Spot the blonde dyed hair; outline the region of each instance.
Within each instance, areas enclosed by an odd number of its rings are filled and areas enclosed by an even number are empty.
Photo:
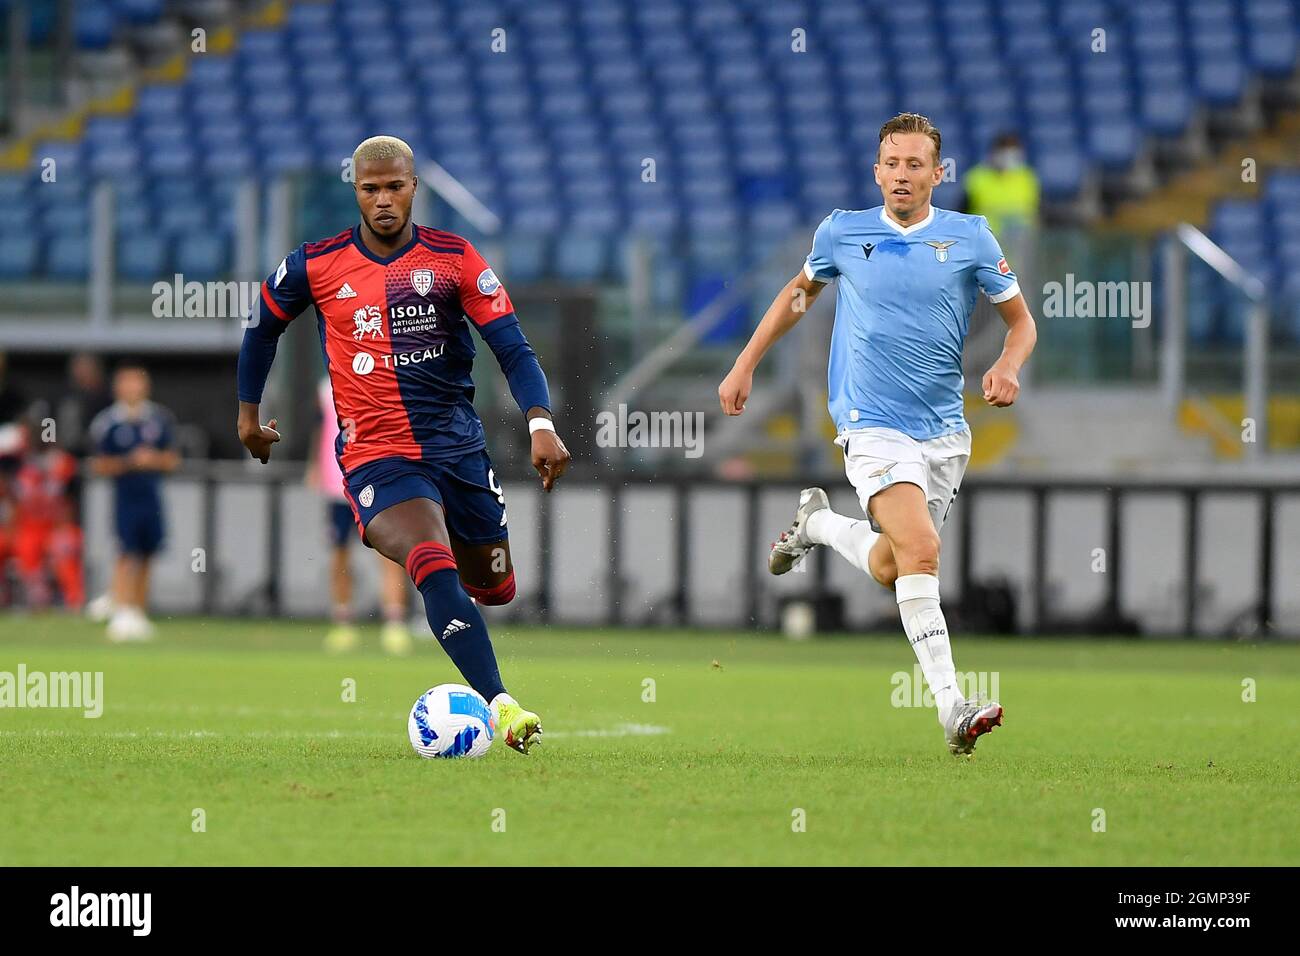
[[[369,138],[360,143],[354,151],[352,158],[353,170],[357,168],[361,162],[389,160],[403,158],[410,162],[413,170],[415,165],[413,151],[406,142],[396,137],[385,135],[377,135]]]

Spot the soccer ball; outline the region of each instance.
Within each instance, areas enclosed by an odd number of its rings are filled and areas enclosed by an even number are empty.
[[[408,737],[417,754],[426,758],[480,757],[488,752],[496,731],[497,717],[485,699],[470,687],[457,684],[442,684],[425,691],[414,703],[408,719]]]

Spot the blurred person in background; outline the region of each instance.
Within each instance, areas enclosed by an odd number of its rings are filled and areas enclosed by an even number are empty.
[[[99,357],[91,353],[80,352],[71,356],[68,365],[68,384],[66,393],[57,403],[56,414],[62,447],[77,457],[86,457],[94,452],[89,439],[89,426],[96,416],[112,404],[113,396],[107,384],[103,363]]]
[[[11,384],[8,374],[8,358],[6,353],[0,351],[0,425],[18,425],[27,407],[26,400],[22,392]]]
[[[988,221],[990,229],[1006,247],[1032,230],[1037,225],[1040,203],[1040,187],[1037,175],[1027,163],[1025,151],[1018,134],[1005,131],[994,140],[986,159],[969,170],[962,182],[965,198],[964,210],[967,214],[984,216]]]
[[[95,418],[90,427],[90,439],[96,451],[91,465],[96,474],[114,479],[114,515],[119,549],[109,600],[92,602],[91,617],[109,618],[108,637],[115,641],[146,640],[152,636],[152,627],[145,613],[148,591],[150,561],[163,544],[164,530],[161,476],[174,470],[180,462],[175,446],[175,424],[170,412],[150,400],[150,377],[141,365],[129,364],[119,367],[113,378],[114,403]]]
[[[22,423],[24,451],[16,473],[8,486],[11,508],[3,539],[11,550],[27,606],[34,609],[45,609],[53,603],[52,583],[56,583],[62,606],[78,611],[84,601],[81,549],[82,537],[71,492],[77,473],[76,458],[58,445],[47,407],[42,403],[33,407]]]
[[[8,358],[6,353],[0,351],[0,479],[14,474],[19,466],[24,446],[22,418],[27,408],[27,402],[23,393],[11,384],[8,374]]]
[[[337,458],[340,433],[339,422],[328,377],[320,379],[318,399],[321,422],[316,438],[314,459],[308,464],[307,485],[320,493],[328,502],[328,523],[331,545],[331,569],[332,626],[325,639],[325,649],[331,653],[343,653],[359,647],[360,637],[354,624],[353,591],[349,560],[349,542],[357,537],[355,530],[356,522],[344,492],[344,482]],[[379,555],[382,612],[384,620],[380,644],[386,652],[396,655],[410,654],[414,641],[406,623],[407,598],[405,569]]]

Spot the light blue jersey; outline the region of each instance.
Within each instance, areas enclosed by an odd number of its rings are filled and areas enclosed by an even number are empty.
[[[933,208],[924,220],[905,228],[888,218],[883,206],[857,211],[835,210],[818,228],[803,272],[820,283],[839,278],[829,365],[829,411],[839,432],[872,426],[894,428],[918,441],[964,430],[962,350],[979,289],[994,303],[1010,300],[1021,290],[985,218]]]

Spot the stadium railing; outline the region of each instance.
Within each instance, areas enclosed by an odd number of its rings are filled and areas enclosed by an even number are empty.
[[[1276,481],[967,478],[945,530],[943,590],[956,627],[1027,634],[1157,634],[1195,637],[1300,636],[1300,602],[1282,583],[1300,574],[1300,486]],[[783,605],[795,600],[840,605],[829,619],[837,630],[893,630],[897,622],[891,594],[821,548],[800,572],[773,579],[766,571],[767,542],[788,519],[800,481],[734,481],[711,478],[652,479],[620,476],[594,482],[572,475],[549,497],[524,480],[506,481],[513,561],[519,575],[519,596],[511,606],[489,609],[492,617],[509,621],[623,627],[643,625],[775,629]],[[155,595],[167,613],[323,617],[325,506],[302,483],[302,464],[287,462],[252,468],[235,462],[188,462],[168,483],[170,543],[155,565]],[[111,553],[108,486],[93,479],[85,499],[90,578],[104,581]],[[857,514],[851,489],[832,488],[836,510]],[[204,553],[202,573],[194,573],[198,553]],[[987,602],[1012,604],[998,613]]]

